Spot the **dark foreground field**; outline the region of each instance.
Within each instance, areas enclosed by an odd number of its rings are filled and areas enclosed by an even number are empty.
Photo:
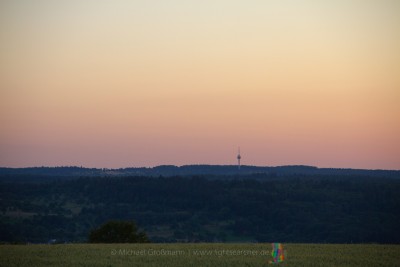
[[[268,266],[271,259],[271,244],[267,243],[247,244],[220,244],[203,243],[199,244],[77,244],[43,245],[0,245],[0,266],[133,266],[172,266],[176,267],[199,266]],[[400,266],[400,245],[334,244],[284,244],[286,259],[280,266],[322,266],[326,267],[335,266]]]

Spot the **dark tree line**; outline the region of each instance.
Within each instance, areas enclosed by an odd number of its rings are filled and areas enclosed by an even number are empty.
[[[46,242],[50,239],[55,238],[69,242],[86,242],[89,231],[110,220],[136,221],[146,232],[152,242],[223,242],[227,241],[292,242],[361,243],[367,242],[382,243],[400,243],[400,233],[398,226],[400,219],[400,180],[375,177],[341,176],[319,176],[293,175],[285,177],[263,174],[242,176],[198,176],[158,178],[142,177],[102,177],[80,178],[37,183],[26,183],[0,182],[0,242]]]

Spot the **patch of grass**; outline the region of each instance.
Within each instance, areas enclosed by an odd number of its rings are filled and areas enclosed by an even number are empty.
[[[0,266],[25,266],[29,267],[36,266],[168,266],[181,267],[194,266],[216,266],[220,267],[229,266],[269,266],[268,262],[271,258],[271,244],[267,243],[248,244],[229,244],[201,243],[199,244],[71,244],[49,245],[0,245]],[[348,244],[283,244],[287,260],[277,265],[286,266],[322,266],[326,267],[341,266],[400,266],[400,245]]]

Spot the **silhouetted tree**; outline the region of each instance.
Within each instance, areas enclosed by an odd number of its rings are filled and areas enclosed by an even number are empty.
[[[91,231],[89,235],[89,242],[92,243],[148,243],[149,241],[147,235],[143,232],[138,232],[137,226],[136,226],[135,222],[131,221],[109,221],[98,228]]]

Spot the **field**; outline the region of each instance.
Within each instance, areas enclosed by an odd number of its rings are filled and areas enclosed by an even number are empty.
[[[249,244],[227,244],[202,243],[198,244],[69,244],[47,245],[0,245],[0,266],[110,266],[186,266],[216,266],[220,267],[227,266],[268,266],[271,259],[271,244],[267,243]],[[400,266],[400,245],[348,244],[344,245],[320,244],[283,244],[286,257],[285,262],[277,264],[283,266],[322,266],[326,267],[335,266]]]

